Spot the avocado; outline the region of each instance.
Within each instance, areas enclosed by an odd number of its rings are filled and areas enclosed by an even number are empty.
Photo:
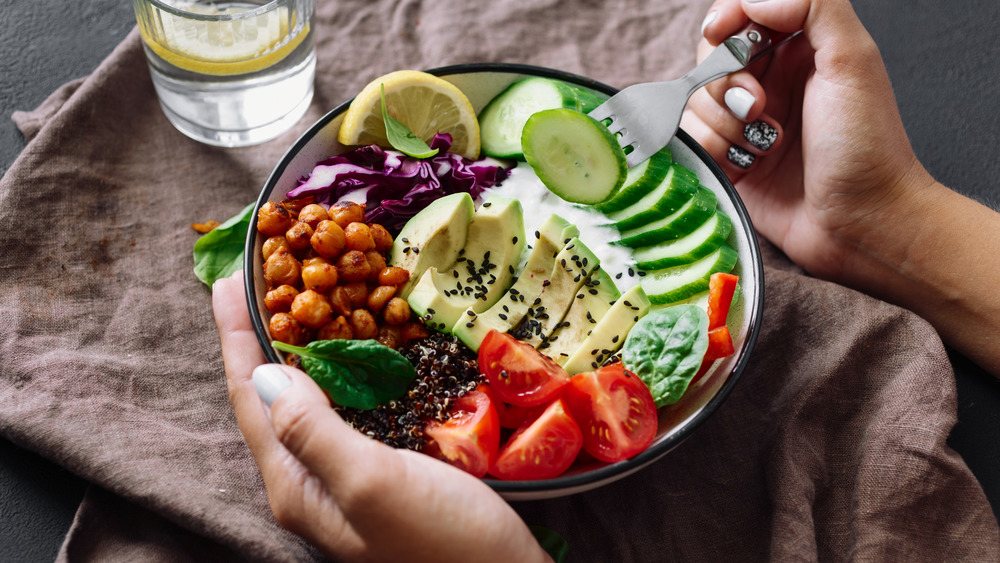
[[[470,308],[475,314],[489,309],[503,294],[511,284],[521,259],[525,243],[523,213],[520,203],[516,200],[499,196],[489,196],[469,221],[465,246],[459,250],[453,264],[428,267],[406,298],[412,310],[424,319],[428,326],[447,333]]]
[[[563,364],[564,369],[571,375],[596,369],[611,357],[624,343],[625,336],[639,319],[650,310],[650,301],[641,287],[637,285],[628,290],[612,306],[578,347]]]
[[[551,357],[562,365],[578,348],[620,296],[620,293],[609,275],[604,269],[597,269],[579,289],[573,302],[563,319],[539,346],[539,350]]]
[[[490,309],[478,314],[471,307],[461,316],[451,330],[459,339],[473,350],[477,352],[482,341],[492,328],[505,333],[520,321],[535,298],[541,294],[544,281],[548,279],[554,266],[557,253],[566,245],[568,241],[579,234],[579,229],[557,215],[551,215],[534,234],[534,242],[524,266],[518,273],[516,280],[508,291]]]
[[[547,283],[543,283],[542,293],[531,302],[523,320],[510,333],[518,339],[528,343],[537,348],[562,320],[575,299],[579,289],[589,277],[599,266],[599,259],[577,238],[572,238],[556,257],[554,266]]]
[[[469,224],[475,210],[474,202],[468,193],[456,193],[439,198],[414,215],[403,227],[393,243],[388,264],[406,269],[410,272],[410,279],[399,291],[398,296],[406,298],[426,270],[433,265],[441,269],[452,267],[461,249],[465,246]]]

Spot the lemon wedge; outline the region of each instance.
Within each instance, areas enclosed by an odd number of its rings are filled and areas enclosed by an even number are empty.
[[[400,70],[382,76],[369,83],[351,103],[344,117],[338,136],[339,142],[345,145],[361,145],[376,144],[383,147],[390,147],[386,134],[381,108],[381,86],[384,86],[386,106],[389,115],[403,123],[418,137],[429,143],[436,133],[448,133],[452,138],[451,152],[473,160],[478,158],[480,150],[480,136],[478,120],[471,102],[458,88],[446,80],[424,72],[409,70]]]

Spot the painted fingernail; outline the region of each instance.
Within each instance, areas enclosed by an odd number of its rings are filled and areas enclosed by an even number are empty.
[[[701,32],[703,36],[706,28],[710,25],[716,20],[718,15],[716,11],[710,11],[706,16],[703,21],[701,25]]]
[[[755,156],[741,147],[735,145],[731,145],[727,153],[727,157],[730,162],[739,167],[745,169],[749,168],[753,163],[755,159]]]
[[[262,364],[254,369],[252,375],[252,381],[258,394],[266,405],[270,406],[284,390],[291,386],[291,380],[277,364]]]
[[[744,138],[755,147],[763,151],[769,150],[777,138],[778,132],[776,128],[772,127],[763,121],[757,120],[746,125],[744,129]]]
[[[748,91],[741,87],[733,87],[726,91],[724,98],[726,105],[735,116],[742,120],[746,118],[751,108],[755,102],[754,96]]]

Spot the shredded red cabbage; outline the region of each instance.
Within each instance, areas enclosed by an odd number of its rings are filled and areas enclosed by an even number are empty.
[[[508,176],[509,168],[482,161],[471,161],[453,153],[446,152],[451,145],[451,135],[438,133],[431,142],[429,147],[439,149],[438,154],[428,159],[416,159],[394,150],[386,150],[376,145],[364,146],[319,162],[308,177],[301,179],[299,185],[287,193],[288,198],[297,198],[313,195],[317,203],[329,206],[346,194],[366,187],[366,221],[381,224],[395,236],[407,220],[431,202],[443,196],[460,192],[467,192],[476,199],[483,189],[496,185]]]

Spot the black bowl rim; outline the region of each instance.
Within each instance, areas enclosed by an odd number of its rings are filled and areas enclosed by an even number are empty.
[[[759,334],[763,313],[764,279],[761,253],[754,228],[742,200],[729,179],[712,157],[685,130],[679,129],[676,136],[706,164],[731,199],[748,240],[760,299],[753,303],[749,311],[749,331],[741,349],[739,358],[728,378],[718,391],[693,418],[666,439],[655,444],[628,460],[599,467],[590,471],[546,480],[520,481],[483,480],[497,492],[514,494],[549,493],[572,489],[585,489],[652,463],[678,446],[715,411],[728,396],[746,367]],[[255,252],[254,238],[258,210],[268,199],[285,169],[304,146],[335,117],[347,110],[353,98],[340,104],[323,116],[298,138],[282,157],[268,178],[256,202],[245,245],[244,272],[252,272]],[[577,74],[538,66],[513,63],[468,63],[432,68],[425,72],[440,76],[478,72],[490,72],[533,75],[563,80],[588,87],[612,95],[619,90],[608,85]],[[247,302],[256,336],[268,361],[272,363],[282,362],[270,344],[257,304],[252,274],[244,274],[244,283]]]

